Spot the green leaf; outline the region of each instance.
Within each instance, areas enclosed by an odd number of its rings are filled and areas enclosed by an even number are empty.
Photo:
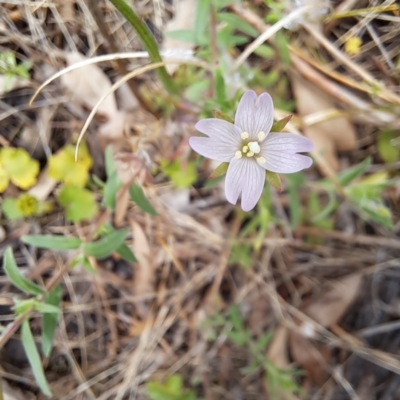
[[[117,172],[115,172],[110,176],[108,178],[106,184],[104,188],[104,197],[103,199],[104,203],[108,209],[113,210],[115,209],[116,201],[116,195],[121,185]]]
[[[16,264],[11,247],[8,247],[4,253],[3,268],[11,282],[18,288],[23,292],[35,295],[41,295],[46,292],[41,288],[32,282],[26,279],[20,272]]]
[[[117,250],[124,242],[129,230],[127,228],[122,230],[116,230],[106,235],[101,239],[99,241],[85,244],[83,248],[84,252],[87,256],[92,256],[98,259],[102,259],[107,257]]]
[[[193,83],[186,88],[185,93],[185,97],[190,101],[195,102],[200,100],[205,97],[204,96],[204,91],[209,88],[210,84],[210,80],[200,80]]]
[[[113,149],[111,145],[108,145],[105,152],[105,164],[106,174],[109,179],[115,172],[116,174],[116,169],[113,156]]]
[[[196,181],[197,177],[196,165],[192,162],[189,161],[185,163],[181,164],[178,159],[171,163],[167,161],[161,161],[161,168],[165,175],[169,177],[176,187],[181,188],[185,188],[190,186]]]
[[[64,186],[59,195],[58,200],[61,206],[65,208],[66,214],[65,212],[66,218],[73,222],[79,222],[85,220],[89,220],[94,217],[97,212],[97,205],[93,194],[87,190],[77,186]]]
[[[282,186],[280,176],[276,173],[270,171],[266,171],[266,178],[268,182],[280,192],[282,192]]]
[[[9,197],[8,197],[3,200],[2,207],[2,211],[6,217],[10,220],[15,220],[23,218],[24,216],[20,209],[18,208],[17,204],[17,200]]]
[[[282,31],[275,33],[275,44],[277,47],[279,56],[282,61],[282,65],[285,70],[289,68],[291,63],[291,59],[289,51],[289,43],[288,39]]]
[[[25,319],[22,324],[21,333],[21,340],[35,379],[43,394],[49,397],[53,396],[52,395],[45,376],[41,361],[38,350],[35,343],[30,327],[28,319]]]
[[[58,250],[71,250],[79,248],[82,242],[79,238],[72,237],[68,237],[61,235],[56,236],[52,235],[25,235],[20,239],[25,243],[37,247],[45,249]]]
[[[284,118],[278,121],[274,122],[274,123],[271,129],[271,132],[280,132],[284,129],[287,124],[291,119],[293,116],[294,115],[289,115]]]
[[[254,53],[260,57],[264,58],[269,60],[274,58],[276,56],[275,53],[274,49],[270,46],[264,44],[262,45],[261,45],[255,49]]]
[[[60,307],[62,296],[62,291],[60,285],[56,285],[52,291],[51,290],[45,300],[45,304],[53,306],[58,308],[58,311],[51,313],[45,313],[42,318],[42,349],[45,356],[48,357],[50,354],[53,344],[54,337],[58,321],[60,311]]]
[[[237,305],[233,305],[235,306],[230,307],[229,314],[230,320],[233,326],[236,331],[243,331],[244,329],[243,321],[241,316],[240,313],[239,307]]]
[[[260,337],[260,338],[257,342],[257,349],[260,351],[264,351],[266,347],[271,340],[273,336],[273,332],[268,332],[266,333]]]
[[[382,130],[379,134],[377,142],[378,151],[381,158],[387,163],[392,163],[398,161],[400,156],[400,149],[392,144],[392,140],[399,136],[399,131],[391,130]]]
[[[224,22],[228,24],[234,29],[242,32],[248,35],[253,37],[257,37],[259,35],[258,31],[245,21],[234,14],[225,12],[222,12],[217,14],[217,20],[221,22]]]
[[[210,15],[210,8],[211,0],[203,0],[197,2],[197,6],[195,16],[195,26],[194,33],[196,42],[198,42],[206,31],[207,27],[209,23]]]
[[[367,157],[363,162],[342,172],[338,174],[338,179],[340,183],[342,186],[346,186],[352,182],[355,179],[363,174],[370,165],[371,165],[372,159],[371,157]]]
[[[157,213],[153,207],[149,202],[145,196],[142,187],[135,183],[134,183],[130,186],[129,191],[129,193],[132,201],[142,210],[147,213],[153,216],[157,216]]]
[[[215,90],[215,96],[218,103],[223,103],[226,99],[226,88],[223,73],[220,67],[216,67],[214,70]]]
[[[58,307],[48,304],[39,302],[35,302],[34,309],[44,314],[47,313],[58,313],[61,311]]]
[[[34,298],[20,300],[17,296],[13,298],[14,304],[12,308],[17,316],[21,315],[30,311],[34,309],[36,301],[36,299]]]
[[[125,260],[132,263],[137,262],[137,260],[135,256],[128,246],[125,243],[116,250],[116,253],[122,257]]]
[[[183,42],[196,44],[196,39],[195,32],[192,30],[173,30],[175,31],[170,31],[165,33],[165,37],[168,37],[178,41],[182,41]]]
[[[231,117],[225,114],[220,111],[214,109],[213,111],[212,111],[215,117],[220,119],[224,120],[233,124],[234,123],[234,119]]]
[[[181,391],[183,387],[183,381],[181,376],[179,375],[173,375],[166,380],[165,386],[170,392],[176,394],[180,394]]]
[[[226,174],[229,164],[228,162],[223,162],[215,169],[209,177],[209,179],[214,179],[223,175]]]

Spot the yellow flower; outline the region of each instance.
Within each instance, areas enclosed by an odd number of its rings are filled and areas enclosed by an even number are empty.
[[[358,37],[351,37],[345,41],[345,50],[348,54],[353,55],[357,55],[360,51],[360,47],[362,43],[362,40]]]
[[[17,207],[22,214],[27,217],[29,217],[35,215],[39,210],[39,203],[37,199],[31,195],[26,193],[24,193],[17,199],[16,203]]]
[[[68,185],[75,185],[80,187],[84,187],[89,177],[89,170],[93,163],[87,148],[85,144],[82,144],[79,149],[77,162],[75,159],[75,146],[71,145],[66,146],[49,159],[49,176],[58,181],[62,181]]]
[[[7,147],[0,150],[0,192],[3,192],[7,187],[10,181],[18,187],[25,190],[33,186],[36,182],[39,171],[39,162],[31,158],[29,154],[24,149]]]

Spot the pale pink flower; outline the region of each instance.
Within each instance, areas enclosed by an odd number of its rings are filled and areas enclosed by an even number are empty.
[[[229,163],[225,181],[225,192],[227,200],[234,205],[241,194],[241,206],[244,211],[251,211],[260,199],[264,186],[266,170],[277,173],[293,173],[308,168],[312,165],[312,158],[297,153],[312,151],[314,147],[312,142],[303,136],[287,133],[276,133],[270,132],[273,122],[273,102],[271,96],[267,93],[262,94],[257,98],[255,91],[249,90],[242,96],[236,112],[234,125],[221,119],[212,118],[200,120],[194,128],[209,137],[190,137],[189,143],[193,150],[205,157],[218,161]]]

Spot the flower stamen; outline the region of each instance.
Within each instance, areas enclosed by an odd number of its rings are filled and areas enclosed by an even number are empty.
[[[260,145],[256,142],[249,142],[248,145],[249,148],[252,153],[258,154],[261,150]]]
[[[249,137],[249,133],[247,132],[242,132],[241,134],[241,138],[244,140],[248,139]]]
[[[262,141],[265,137],[265,133],[262,131],[258,133],[257,137],[259,141]]]
[[[259,163],[261,165],[265,163],[266,161],[267,160],[263,157],[259,157],[256,159],[257,163]]]
[[[242,157],[242,152],[240,151],[236,151],[235,156],[237,159],[241,159]]]
[[[243,153],[247,153],[249,149],[249,147],[245,145],[244,147],[243,145],[242,151]]]
[[[251,157],[255,155],[254,154],[252,151],[249,151],[246,155],[247,157]]]

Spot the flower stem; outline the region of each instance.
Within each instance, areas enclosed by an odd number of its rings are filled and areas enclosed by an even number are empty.
[[[110,0],[110,1],[132,26],[137,33],[143,45],[147,51],[152,62],[162,62],[162,60],[156,43],[147,25],[143,23],[132,8],[127,4],[125,0]],[[169,75],[164,67],[160,67],[157,71],[159,77],[167,91],[171,94],[177,94],[177,87]]]

